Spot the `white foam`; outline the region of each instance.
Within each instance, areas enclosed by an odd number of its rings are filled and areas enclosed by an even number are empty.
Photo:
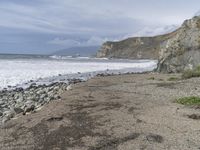
[[[73,59],[73,61],[67,60],[32,60],[19,60],[15,59],[17,60],[0,60],[0,89],[4,88],[8,86],[14,86],[25,83],[31,80],[36,80],[40,78],[44,78],[56,76],[60,74],[64,75],[67,74],[71,74],[79,72],[82,73],[97,71],[103,71],[108,69],[111,70],[117,70],[129,68],[132,68],[132,71],[140,69],[144,71],[146,71],[153,70],[156,66],[157,61],[146,61],[148,60],[140,61],[123,61],[125,62],[119,61],[120,62],[114,61],[115,62],[103,60],[105,61],[100,61],[93,59],[94,60],[81,61],[77,59]]]

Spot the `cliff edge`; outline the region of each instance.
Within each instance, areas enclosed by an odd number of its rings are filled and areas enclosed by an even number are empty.
[[[103,58],[101,57],[116,58],[120,58],[139,59],[158,59],[159,57],[160,43],[161,43],[170,38],[171,36],[170,34],[166,34],[166,35],[157,36],[153,37],[135,37],[126,39],[122,41],[117,42],[113,42],[109,41],[103,44],[100,50],[98,51],[97,56],[98,57]]]
[[[175,35],[171,38],[165,41],[161,48],[159,52],[159,56],[158,71],[161,72],[165,72],[169,73],[174,72],[181,72],[188,69],[192,69],[200,65],[200,16],[196,17],[193,18],[189,20],[186,20],[181,27],[177,30]]]
[[[188,69],[192,69],[196,67],[200,64],[200,16],[196,16],[193,18],[185,21],[180,28],[173,32],[168,34],[152,37],[140,37],[130,38],[122,41],[116,42],[107,42],[102,45],[101,49],[97,52],[97,57],[119,58],[134,59],[158,59],[158,66],[157,71],[162,72],[168,73],[177,72],[181,72]]]

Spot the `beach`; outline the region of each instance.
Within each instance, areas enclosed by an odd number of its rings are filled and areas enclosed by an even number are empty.
[[[60,99],[62,93],[70,89],[72,84],[85,81],[99,75],[112,75],[141,72],[152,71],[157,65],[157,61],[153,60],[130,60],[104,59],[84,57],[70,58],[66,56],[58,57],[38,55],[0,55],[0,126],[16,116],[21,113],[25,114],[30,112],[39,110],[40,109],[51,101]]]
[[[51,101],[40,110],[29,113],[25,115],[19,113],[16,118],[5,123],[0,130],[0,145],[2,150],[40,149],[43,150],[52,149],[57,150],[61,149],[86,150],[130,150],[137,149],[141,150],[146,149],[158,149],[179,150],[200,149],[200,141],[199,136],[200,132],[199,121],[200,115],[198,107],[187,107],[174,102],[178,98],[188,96],[200,96],[200,78],[195,78],[184,80],[180,79],[180,74],[170,74],[144,73],[142,74],[108,75],[108,76],[100,75],[91,79],[86,82],[80,82],[71,86],[71,89],[64,91],[59,100]],[[178,79],[171,82],[172,77]]]
[[[200,1],[195,0],[187,1],[159,1],[151,0],[147,1],[125,0],[105,0],[100,1],[94,0],[38,0],[34,1],[16,0],[0,0],[1,15],[0,27],[0,150],[200,150],[200,13],[199,9]]]

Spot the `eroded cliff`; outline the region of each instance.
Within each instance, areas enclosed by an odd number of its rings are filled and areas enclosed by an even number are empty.
[[[185,21],[181,27],[175,31],[169,34],[152,37],[140,37],[130,38],[122,41],[116,42],[107,42],[103,44],[103,45],[97,54],[97,57],[119,58],[138,59],[158,59],[158,66],[157,71],[162,72],[170,73],[175,72],[181,72],[188,69],[192,69],[200,65],[200,15],[193,18]]]
[[[117,42],[111,42],[111,41],[104,43],[99,51],[98,50],[97,57],[120,58],[139,59],[158,59],[159,57],[160,43],[161,43],[170,38],[172,36],[169,34],[165,35],[164,35],[153,37],[139,37],[129,38],[125,40]]]
[[[159,54],[159,56],[158,71],[171,73],[172,72],[181,72],[188,69],[192,69],[200,65],[200,17],[198,16],[184,22],[182,26],[177,30],[175,35],[171,38],[164,42],[164,43],[161,47]]]

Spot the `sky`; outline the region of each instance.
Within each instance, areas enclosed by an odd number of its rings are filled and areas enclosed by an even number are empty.
[[[113,40],[115,41],[134,36],[148,36],[160,34],[171,31],[181,25],[184,20],[193,17],[200,9],[200,0],[0,0],[0,53],[16,53],[39,54],[49,54],[57,50],[78,46],[93,46],[99,45],[108,40]]]

